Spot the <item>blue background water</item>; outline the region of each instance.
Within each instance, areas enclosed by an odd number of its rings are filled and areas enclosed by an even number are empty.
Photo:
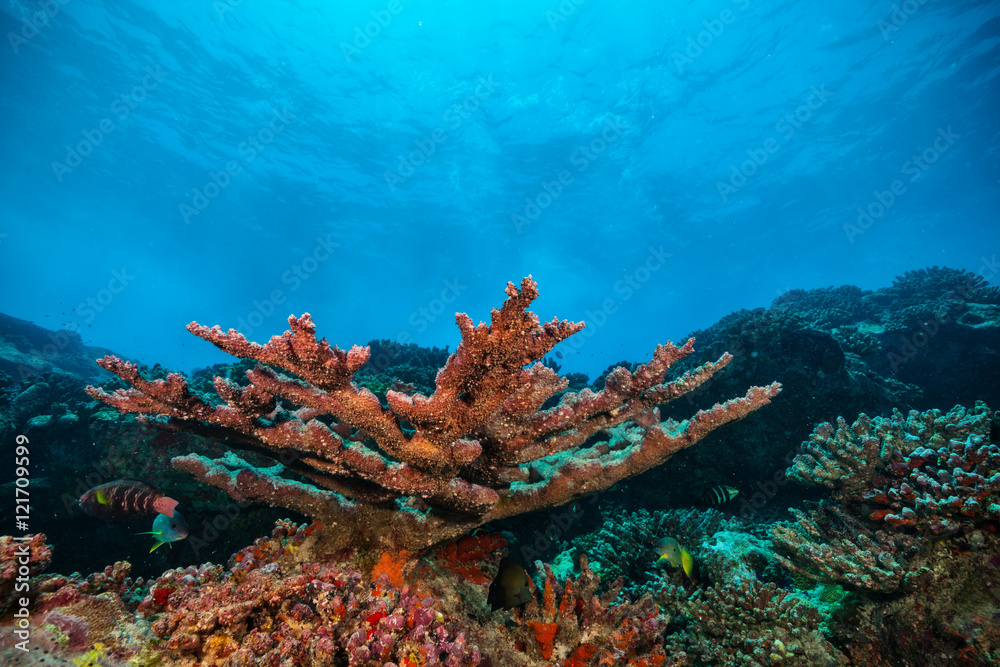
[[[848,283],[875,289],[907,270],[942,263],[995,278],[999,229],[997,75],[1000,70],[1000,2],[791,2],[729,1],[611,3],[505,2],[137,2],[68,0],[65,4],[4,0],[0,50],[3,124],[0,134],[0,311],[53,328],[78,326],[85,340],[142,361],[186,370],[227,358],[183,329],[188,321],[237,327],[258,341],[284,330],[286,314],[312,312],[321,333],[342,347],[384,337],[455,347],[454,311],[484,320],[502,302],[505,283],[531,273],[540,284],[539,315],[589,321],[576,346],[563,343],[564,369],[596,373],[615,360],[647,358],[658,341],[677,339],[737,308],[767,305],[786,289]],[[857,227],[859,206],[877,215],[896,181],[897,193],[882,215]]]

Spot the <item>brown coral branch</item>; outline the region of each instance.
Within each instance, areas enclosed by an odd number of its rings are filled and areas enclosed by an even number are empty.
[[[111,393],[89,386],[90,395],[125,412],[159,416],[153,424],[224,440],[232,447],[266,453],[283,464],[275,469],[259,469],[232,455],[215,461],[192,456],[175,458],[175,466],[237,497],[284,506],[343,525],[354,541],[415,549],[454,537],[489,520],[564,503],[664,463],[677,450],[690,446],[711,431],[770,402],[781,386],[753,387],[744,396],[699,412],[683,424],[660,420],[657,406],[696,389],[731,360],[727,354],[672,381],[664,381],[670,366],[693,351],[693,339],[679,347],[669,343],[657,347],[651,360],[633,372],[620,368],[611,372],[602,390],[564,393],[555,408],[541,407],[567,387],[567,381],[537,361],[584,324],[555,319],[542,324],[528,308],[539,292],[530,275],[517,286],[508,282],[504,305],[492,312],[491,323],[475,325],[464,313],[455,316],[463,339],[437,375],[435,391],[429,396],[388,391],[386,409],[369,390],[356,386],[351,379],[369,357],[369,349],[357,346],[346,352],[317,338],[311,316],[289,317],[289,331],[260,346],[234,330],[190,324],[187,329],[233,355],[262,362],[246,374],[251,384],[244,388],[217,377],[215,387],[222,405],[193,393],[179,374],[155,382],[142,378],[135,365],[108,356],[97,363],[128,381],[134,388]],[[601,431],[611,432],[622,447],[587,446]],[[281,476],[285,469],[299,474],[311,483],[294,482]]]
[[[553,457],[546,461],[539,461],[533,466],[537,477],[542,477],[541,481],[530,484],[515,485],[491,514],[491,518],[502,518],[557,505],[603,490],[622,480],[642,473],[665,462],[676,452],[690,446],[718,427],[741,418],[769,402],[780,390],[780,384],[774,383],[766,387],[752,387],[743,398],[734,399],[697,413],[677,430],[671,431],[668,423],[653,425],[641,431],[641,439],[623,450],[614,450],[595,458],[584,458],[570,454]]]

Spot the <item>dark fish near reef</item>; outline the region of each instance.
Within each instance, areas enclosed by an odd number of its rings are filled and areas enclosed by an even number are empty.
[[[158,513],[172,518],[178,502],[162,494],[153,487],[139,480],[131,479],[120,479],[94,487],[82,495],[79,500],[81,509],[88,515],[111,522],[119,522],[142,518]]]
[[[716,506],[721,505],[735,498],[738,494],[739,490],[733,487],[725,485],[719,485],[706,490],[701,497],[702,502],[709,505]]]
[[[487,600],[493,610],[506,609],[522,606],[532,599],[532,595],[529,585],[529,577],[524,567],[512,559],[505,557],[500,562],[498,573],[489,588]]]
[[[178,511],[174,511],[173,517],[169,517],[163,514],[158,514],[154,520],[151,531],[138,534],[149,534],[153,535],[156,542],[150,550],[150,553],[162,545],[185,539],[189,533],[188,525],[182,515]]]

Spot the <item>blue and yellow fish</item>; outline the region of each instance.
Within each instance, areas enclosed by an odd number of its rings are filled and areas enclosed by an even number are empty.
[[[693,570],[693,557],[677,540],[671,537],[667,537],[659,540],[655,546],[655,550],[659,557],[656,562],[657,565],[666,563],[673,567],[681,567],[688,578],[691,578]]]
[[[184,539],[188,536],[189,532],[187,524],[182,515],[175,510],[172,518],[159,513],[153,523],[152,531],[140,533],[138,534],[149,534],[153,535],[156,542],[150,550],[150,553],[163,544],[167,544]]]

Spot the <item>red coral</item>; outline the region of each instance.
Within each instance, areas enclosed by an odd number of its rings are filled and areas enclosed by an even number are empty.
[[[190,323],[188,330],[236,357],[262,362],[246,374],[251,383],[244,388],[220,376],[214,385],[221,402],[194,394],[181,374],[154,381],[142,378],[136,365],[110,356],[97,362],[134,387],[109,393],[91,386],[87,393],[125,413],[157,416],[150,424],[224,440],[228,447],[273,454],[283,465],[260,469],[231,453],[215,461],[196,455],[175,457],[173,466],[242,500],[256,500],[319,517],[339,534],[327,533],[327,540],[369,547],[420,550],[454,538],[488,522],[571,502],[664,463],[675,453],[698,442],[710,432],[765,405],[781,390],[778,384],[750,388],[744,396],[700,411],[684,422],[661,421],[656,407],[697,389],[733,358],[727,354],[670,382],[665,379],[670,366],[693,351],[693,343],[657,345],[651,360],[633,372],[620,367],[610,373],[601,391],[566,392],[569,381],[539,362],[555,345],[581,330],[584,324],[556,319],[543,323],[528,308],[540,293],[530,276],[506,286],[507,301],[492,312],[490,324],[476,324],[465,314],[455,316],[462,340],[437,375],[431,396],[388,391],[384,408],[375,395],[351,381],[369,357],[369,350],[355,345],[347,352],[317,337],[311,316],[289,317],[289,330],[260,346],[236,331]],[[623,443],[611,454],[584,446],[595,433],[617,430]],[[281,476],[285,466],[308,480],[307,484]],[[543,409],[547,402],[561,393],[557,406]]]
[[[166,605],[168,599],[172,589],[165,587],[159,587],[151,590],[150,594],[155,604],[162,606]]]
[[[283,561],[245,566],[255,558],[250,554],[225,573],[216,566],[167,571],[152,584],[150,593],[140,605],[140,612],[148,618],[152,632],[164,640],[165,648],[179,655],[236,664],[329,664],[335,656],[347,656],[346,664],[361,665],[377,659],[378,663],[411,661],[415,664],[439,664],[446,655],[450,666],[473,667],[481,660],[477,649],[466,644],[465,636],[458,623],[443,624],[435,598],[415,594],[408,586],[394,587],[382,573],[378,584],[347,565],[308,562],[283,575]],[[304,528],[291,525],[275,528],[274,541],[290,540]],[[173,590],[166,602],[157,594],[158,590]]]
[[[481,534],[467,536],[446,545],[437,552],[436,556],[439,562],[448,570],[473,583],[482,584],[489,582],[490,578],[482,569],[484,562],[500,552],[507,544],[506,540],[498,534]]]
[[[564,664],[564,667],[586,667],[591,657],[597,652],[599,648],[589,643],[584,643],[577,647],[577,648]]]
[[[403,550],[394,555],[387,552],[382,553],[380,559],[373,568],[371,573],[372,579],[377,581],[381,575],[385,575],[388,583],[397,588],[401,588],[404,582],[403,571],[404,566],[410,561],[410,555],[407,551]]]
[[[559,583],[549,565],[543,565],[544,576],[542,601],[533,600],[526,605],[521,622],[522,634],[517,646],[534,645],[542,658],[549,659],[559,646],[559,654],[569,656],[563,667],[583,667],[596,655],[597,664],[618,665],[631,658],[648,659],[651,666],[664,656],[661,634],[666,626],[666,620],[649,598],[634,604],[616,602],[622,583],[620,578],[601,597],[595,594],[601,579],[590,570],[586,557],[580,557],[580,576]]]
[[[533,631],[534,637],[538,644],[540,653],[543,658],[550,659],[553,651],[555,637],[559,630],[559,623],[549,623],[533,622],[529,624]]]

